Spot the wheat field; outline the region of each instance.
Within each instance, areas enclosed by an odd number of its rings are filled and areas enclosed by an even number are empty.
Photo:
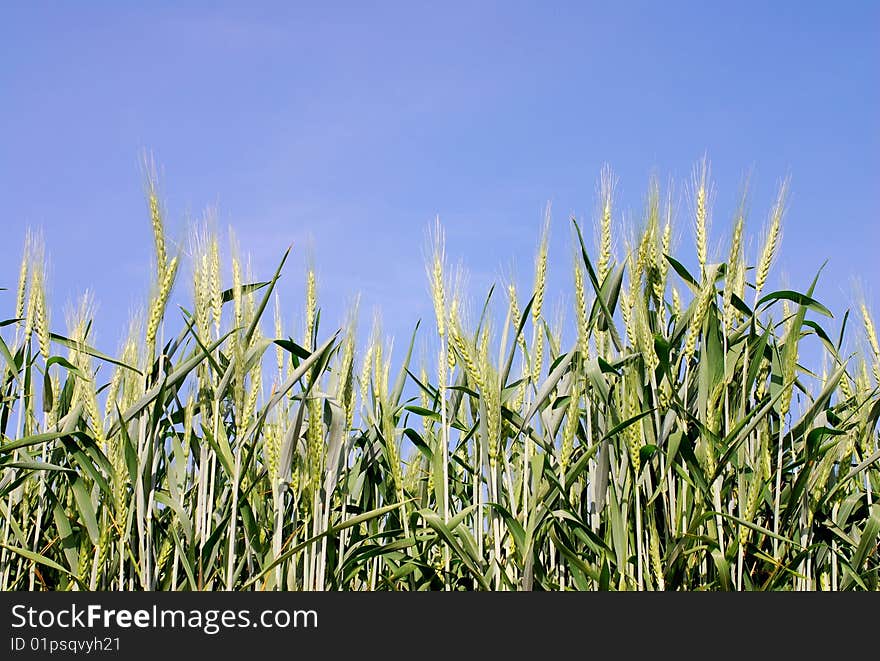
[[[746,218],[746,198],[734,209],[713,209],[711,172],[703,160],[689,183],[687,212],[674,213],[673,197],[652,180],[636,222],[622,223],[611,170],[600,173],[595,218],[553,220],[553,231],[570,235],[571,254],[551,257],[555,268],[570,272],[568,327],[547,311],[550,215],[539,228],[531,291],[501,281],[490,292],[470,293],[450,262],[440,221],[430,224],[426,280],[435,314],[396,346],[355,307],[341,329],[321,323],[321,302],[313,269],[303,283],[305,328],[285,328],[276,287],[288,255],[255,269],[207,223],[195,225],[177,253],[168,239],[159,182],[150,175],[147,198],[154,239],[154,275],[144,312],[132,318],[127,341],[112,355],[93,346],[93,300],[86,294],[60,324],[47,297],[44,238],[28,233],[17,282],[5,283],[0,417],[0,589],[21,590],[878,590],[880,353],[874,321],[866,303],[835,315],[813,297],[817,279],[797,291],[769,289],[788,205],[786,183],[763,218]],[[727,234],[723,261],[710,261],[708,220],[713,214]],[[673,233],[693,234],[696,268],[671,254]],[[181,313],[169,304],[172,293],[186,301]]]

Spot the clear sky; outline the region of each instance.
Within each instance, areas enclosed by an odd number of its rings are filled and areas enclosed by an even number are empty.
[[[4,3],[0,12],[0,224],[0,284],[13,290],[26,226],[43,229],[52,264],[51,292],[60,322],[62,304],[92,286],[99,306],[98,344],[115,351],[130,310],[147,299],[151,238],[139,156],[149,148],[161,168],[170,235],[182,240],[187,221],[216,206],[220,227],[233,226],[259,277],[271,275],[286,243],[295,248],[281,288],[288,321],[300,325],[305,264],[312,259],[317,269],[325,324],[336,325],[355,292],[362,292],[365,324],[374,305],[382,308],[388,329],[401,338],[418,318],[432,320],[423,262],[426,226],[438,213],[447,230],[449,257],[468,266],[475,295],[501,274],[512,274],[528,286],[543,205],[553,202],[552,282],[569,284],[568,215],[592,220],[598,171],[608,161],[618,177],[619,208],[639,213],[650,172],[674,179],[680,192],[698,158],[708,153],[717,189],[711,244],[722,250],[744,174],[751,172],[750,233],[759,235],[780,178],[790,174],[792,192],[776,274],[785,273],[792,288],[803,290],[824,260],[828,259],[818,297],[837,312],[852,304],[858,280],[880,316],[877,256],[880,232],[880,4],[874,2],[599,3],[585,2],[279,3]],[[682,198],[677,235],[682,254],[693,255],[688,206]],[[0,292],[2,310],[12,311],[12,292]]]

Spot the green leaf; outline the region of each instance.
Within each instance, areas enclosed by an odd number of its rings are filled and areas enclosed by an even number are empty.
[[[0,542],[0,546],[35,563],[41,564],[64,574],[78,585],[81,590],[88,591],[88,586],[84,583],[75,575],[59,564],[47,557],[38,553],[25,549],[13,546]]]
[[[62,345],[112,364],[122,367],[140,375],[142,374],[140,370],[121,361],[105,354],[83,343],[72,340],[64,336],[54,333],[50,333],[50,339]],[[75,372],[80,373],[69,362],[59,357],[51,357],[50,363],[53,361],[58,362]]]
[[[669,263],[680,277],[687,283],[695,294],[699,293],[701,288],[699,283],[681,263],[667,254],[663,255]]]
[[[762,297],[757,303],[758,308],[774,301],[779,300],[788,300],[819,313],[830,318],[834,318],[830,310],[809,296],[794,291],[786,290],[781,290],[770,293]]]
[[[97,546],[100,535],[93,503],[82,478],[78,477],[72,481],[71,488],[77,509],[93,544]]]
[[[68,431],[58,431],[56,432],[50,432],[32,435],[13,441],[9,441],[5,443],[0,443],[0,452],[10,452],[19,449],[49,442],[69,435]]]

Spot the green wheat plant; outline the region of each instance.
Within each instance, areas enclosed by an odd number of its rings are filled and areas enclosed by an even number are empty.
[[[726,218],[714,209],[714,189],[707,161],[694,171],[686,218],[675,217],[673,196],[652,179],[638,220],[625,226],[616,207],[614,177],[607,167],[600,175],[596,218],[553,224],[570,236],[571,261],[549,254],[550,208],[540,228],[532,290],[522,295],[512,282],[475,298],[449,266],[440,221],[430,227],[426,268],[434,318],[413,322],[413,336],[394,343],[375,318],[370,333],[354,305],[342,327],[327,328],[321,317],[320,284],[311,268],[303,284],[302,328],[285,327],[288,310],[276,291],[289,250],[273,270],[253,266],[205,222],[194,226],[187,241],[170,242],[156,176],[148,177],[147,209],[154,236],[152,283],[143,308],[115,353],[95,348],[91,295],[73,305],[62,328],[49,303],[44,238],[28,233],[16,283],[9,283],[0,346],[0,589],[21,590],[878,590],[880,357],[874,319],[867,305],[837,317],[813,296],[819,276],[800,290],[769,290],[788,203],[786,182],[769,210],[753,253],[746,198]],[[570,275],[568,324],[547,304],[553,294],[547,269],[562,266]],[[671,251],[675,233],[694,232],[696,269]],[[709,244],[710,222],[730,237],[715,262]]]

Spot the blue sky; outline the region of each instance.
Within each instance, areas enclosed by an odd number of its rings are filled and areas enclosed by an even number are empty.
[[[120,342],[128,312],[147,300],[151,239],[139,157],[148,148],[160,166],[171,237],[184,240],[187,221],[215,206],[221,227],[233,226],[259,277],[271,274],[286,244],[295,245],[281,288],[287,321],[300,327],[305,264],[316,264],[325,324],[339,324],[349,301],[361,291],[364,325],[376,305],[400,344],[415,321],[432,315],[422,261],[426,227],[438,213],[447,231],[449,257],[466,264],[475,296],[505,272],[528,287],[543,205],[553,202],[551,288],[569,290],[569,214],[591,221],[599,168],[608,161],[618,177],[618,208],[638,215],[650,173],[673,178],[680,193],[698,159],[707,152],[717,187],[712,245],[722,253],[743,176],[751,171],[750,234],[759,236],[779,179],[790,174],[792,194],[777,268],[793,289],[805,289],[823,260],[829,259],[817,296],[837,312],[852,304],[859,281],[876,313],[880,314],[877,256],[880,232],[880,5],[873,3],[462,3],[164,3],[5,3],[0,21],[0,193],[4,242],[0,243],[0,286],[14,288],[25,227],[42,228],[52,263],[51,292],[60,322],[62,305],[90,286],[99,304],[97,342],[109,352]],[[681,254],[693,255],[688,205],[680,197],[677,236]],[[1,292],[3,309],[12,310],[11,292]]]

